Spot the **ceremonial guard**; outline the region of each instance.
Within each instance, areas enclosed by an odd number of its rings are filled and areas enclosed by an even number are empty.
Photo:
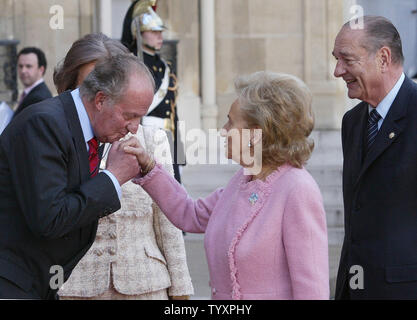
[[[176,106],[177,90],[177,79],[171,68],[170,63],[163,60],[159,53],[163,43],[162,31],[166,29],[161,18],[156,13],[156,0],[137,0],[132,3],[127,12],[124,20],[122,38],[122,42],[127,48],[141,59],[147,65],[154,77],[156,90],[153,101],[146,116],[142,120],[142,126],[155,126],[166,131],[171,144],[171,152],[173,156],[174,172],[176,180],[181,183],[179,165],[185,165],[184,147],[180,140],[178,130],[178,118]]]

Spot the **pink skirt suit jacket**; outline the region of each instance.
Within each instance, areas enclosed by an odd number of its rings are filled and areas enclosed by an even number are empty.
[[[194,233],[205,233],[205,248],[209,268],[212,299],[242,299],[247,300],[264,299],[329,299],[329,283],[328,250],[326,219],[321,193],[313,178],[304,168],[300,169],[287,165],[281,166],[263,181],[259,180],[249,181],[250,177],[243,174],[243,168],[237,172],[225,188],[218,189],[206,198],[195,200],[191,199],[185,190],[158,164],[146,176],[132,180],[144,188],[154,200],[172,223],[184,231]]]

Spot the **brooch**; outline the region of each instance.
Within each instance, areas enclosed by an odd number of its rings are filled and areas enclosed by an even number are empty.
[[[257,193],[252,193],[250,197],[249,196],[249,201],[253,206],[256,203],[259,197]]]

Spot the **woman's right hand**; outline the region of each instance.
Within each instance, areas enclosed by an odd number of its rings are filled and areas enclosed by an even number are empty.
[[[144,175],[153,169],[155,162],[151,157],[141,145],[139,141],[134,137],[130,137],[130,138],[122,142],[119,148],[127,153],[131,154],[136,156],[139,166],[141,167],[142,175]]]

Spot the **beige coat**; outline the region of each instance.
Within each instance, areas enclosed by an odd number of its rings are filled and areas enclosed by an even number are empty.
[[[122,206],[119,211],[100,220],[95,242],[73,271],[69,279],[59,290],[59,296],[95,297],[109,289],[111,274],[114,287],[118,292],[127,295],[138,295],[168,288],[168,296],[180,296],[193,294],[193,288],[187,265],[184,242],[182,232],[171,224],[145,191],[138,185],[128,182],[122,186]],[[168,141],[164,131],[140,126],[136,136],[149,153],[154,155],[155,159],[161,163],[167,163],[163,166],[172,174],[171,158]]]

